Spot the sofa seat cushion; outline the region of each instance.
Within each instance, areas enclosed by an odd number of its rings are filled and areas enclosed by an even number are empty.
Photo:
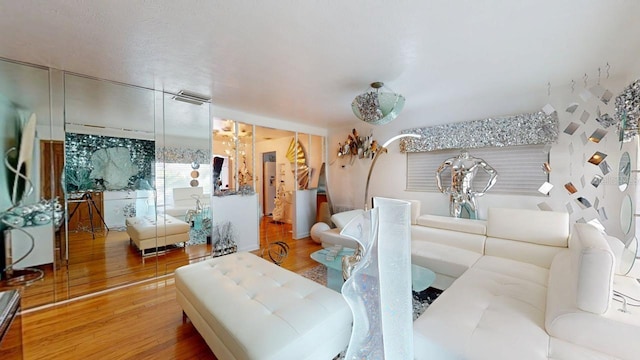
[[[549,336],[544,329],[544,321],[546,298],[546,286],[539,283],[546,273],[545,269],[524,263],[520,268],[517,262],[506,259],[494,259],[473,266],[440,295],[436,301],[414,323],[415,359],[548,359]],[[525,275],[529,270],[537,273],[532,276]],[[510,266],[516,268],[509,271],[501,271]]]
[[[423,226],[466,233],[482,235],[486,234],[487,225],[486,221],[480,220],[475,220],[433,215],[424,214],[426,215],[421,215],[416,219],[416,223]]]
[[[194,324],[219,358],[252,359],[311,359],[332,358],[348,345],[351,330],[352,316],[349,306],[339,293],[249,253],[236,253],[181,267],[175,272],[178,301],[190,318],[195,317]]]
[[[549,344],[549,359],[576,360],[619,360],[619,358],[612,355],[600,352],[581,346],[552,337],[551,336]]]
[[[438,274],[446,275],[455,278],[459,277],[481,258],[481,254],[471,251],[441,244],[420,240],[411,240],[411,254],[413,264],[425,267],[433,271]]]
[[[134,239],[145,239],[173,235],[187,233],[189,234],[190,226],[185,222],[166,214],[160,214],[156,217],[149,216],[141,217],[132,217],[126,219],[127,233]]]

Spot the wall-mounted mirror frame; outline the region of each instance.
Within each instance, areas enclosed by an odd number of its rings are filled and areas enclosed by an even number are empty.
[[[631,230],[631,226],[633,222],[634,218],[633,204],[631,196],[627,194],[623,197],[620,210],[620,226],[623,234],[628,235]]]
[[[631,175],[631,161],[629,153],[625,151],[622,155],[620,159],[619,167],[618,172],[618,187],[620,191],[624,191],[628,188]]]

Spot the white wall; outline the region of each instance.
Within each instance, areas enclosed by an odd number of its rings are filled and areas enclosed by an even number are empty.
[[[584,103],[578,95],[584,86],[576,85],[573,94],[569,86],[552,88],[550,98],[545,89],[534,95],[510,95],[507,101],[507,94],[489,94],[479,99],[460,99],[459,103],[435,105],[431,113],[417,114],[411,111],[411,98],[407,96],[407,104],[404,112],[392,123],[377,128],[355,119],[348,127],[331,130],[328,143],[329,169],[329,190],[335,207],[341,209],[363,207],[366,177],[371,163],[370,159],[355,159],[352,164],[348,158],[337,158],[337,145],[343,142],[354,127],[362,134],[368,134],[372,128],[374,137],[381,144],[404,129],[425,126],[424,119],[446,119],[450,122],[475,120],[489,117],[537,111],[549,102],[557,109],[560,120],[560,135],[557,143],[553,144],[550,154],[551,167],[550,182],[555,186],[549,196],[527,196],[488,194],[478,200],[480,218],[485,218],[488,207],[502,207],[536,209],[539,202],[547,201],[555,211],[567,212],[566,203],[570,203],[574,211],[571,217],[572,221],[584,220],[588,221],[599,216],[593,208],[581,210],[575,201],[578,196],[586,197],[593,205],[596,197],[607,212],[608,220],[600,219],[610,234],[619,237],[630,237],[620,230],[619,220],[620,204],[624,194],[633,194],[636,186],[630,186],[623,195],[617,188],[617,174],[620,157],[623,151],[629,151],[634,165],[637,158],[635,147],[630,143],[625,143],[620,150],[615,129],[607,128],[608,133],[600,144],[588,143],[584,146],[579,136],[584,131],[587,137],[599,126],[594,118],[596,105],[600,107],[602,113],[613,115],[613,100],[607,105],[593,98]],[[372,175],[369,195],[421,200],[423,213],[448,215],[448,196],[434,192],[405,192],[406,156],[399,152],[399,146],[396,142],[390,145],[389,152],[380,157]],[[600,173],[598,168],[586,162],[595,150],[608,153],[607,161],[612,169],[598,189],[589,185],[593,174]],[[602,85],[617,95],[633,78],[602,80]],[[585,188],[570,196],[563,186],[568,180],[581,189],[580,177],[585,175]],[[580,127],[572,137],[562,132],[570,121],[579,123]],[[573,117],[564,110],[571,102],[579,102],[581,106]],[[587,109],[592,115],[585,125],[578,119],[582,109]],[[570,157],[568,147],[573,142],[574,152]],[[595,85],[596,81],[589,81],[587,88]]]

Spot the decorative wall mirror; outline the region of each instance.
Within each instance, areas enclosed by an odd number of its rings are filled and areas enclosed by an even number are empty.
[[[637,254],[638,246],[638,241],[636,237],[632,237],[634,238],[629,239],[625,245],[624,249],[621,256],[619,268],[620,273],[625,275],[629,273],[635,262]]]
[[[624,152],[621,157],[619,165],[618,180],[618,186],[621,191],[625,191],[628,187],[631,174],[631,165],[630,156],[628,152]]]
[[[155,217],[149,226],[154,229],[155,225],[156,143],[156,100],[154,91],[70,74],[64,74],[64,124],[65,132],[64,147],[65,155],[64,176],[65,204],[67,211],[67,228],[66,251],[68,267],[68,293],[71,298],[114,286],[156,276],[156,269],[149,266],[157,261],[154,255],[157,245],[155,239],[136,239],[132,244],[127,229],[131,218]]]
[[[55,199],[61,196],[52,180],[51,167],[53,163],[52,134],[49,91],[50,87],[50,71],[46,68],[0,60],[0,153],[3,158],[0,162],[0,205],[0,250],[0,286],[23,286],[21,292],[23,308],[29,308],[62,299],[65,292],[56,287],[56,279],[62,276],[59,270],[61,259],[60,227],[63,215],[62,209],[55,210],[53,204],[61,204]],[[14,168],[18,169],[19,176],[5,165],[5,159]],[[7,241],[12,245],[5,247]]]
[[[626,195],[622,201],[620,212],[620,224],[622,232],[626,235],[630,232],[633,221],[633,216],[634,218],[632,199],[630,195]]]

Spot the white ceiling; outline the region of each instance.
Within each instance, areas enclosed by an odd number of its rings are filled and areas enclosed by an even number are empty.
[[[354,120],[350,107],[351,100],[373,81],[382,81],[407,98],[405,113],[423,115],[439,104],[450,104],[452,98],[472,99],[484,94],[503,96],[545,91],[548,81],[554,86],[567,85],[573,78],[579,82],[585,72],[594,80],[598,68],[611,63],[610,76],[632,79],[640,75],[640,0],[528,0],[524,1],[478,0],[428,1],[423,0],[279,1],[237,1],[50,0],[41,2],[25,1],[4,1],[0,5],[0,56],[122,82],[174,92],[183,89],[211,95],[215,104],[234,109],[324,127],[339,126]],[[423,126],[443,120],[421,119]]]

